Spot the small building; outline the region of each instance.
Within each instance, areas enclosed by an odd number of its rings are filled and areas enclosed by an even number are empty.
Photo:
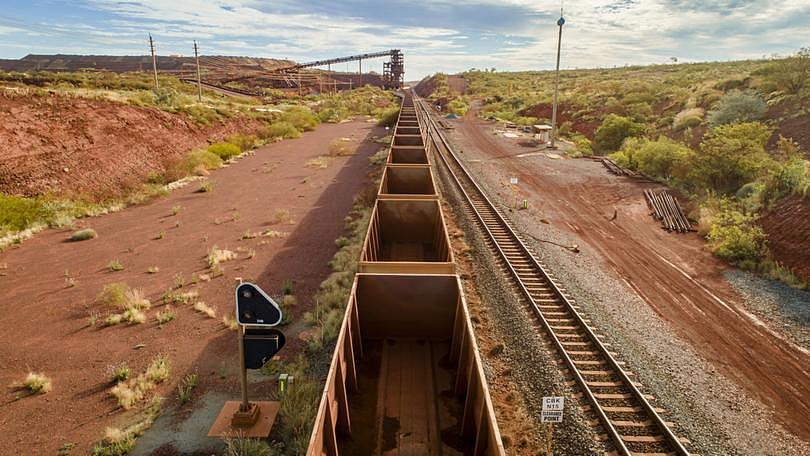
[[[532,125],[532,130],[536,139],[537,139],[543,143],[547,143],[550,139],[550,136],[552,128],[551,126],[544,124],[538,125]]]

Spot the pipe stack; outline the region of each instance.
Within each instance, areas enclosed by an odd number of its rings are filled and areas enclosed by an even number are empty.
[[[645,190],[644,193],[648,205],[652,211],[652,215],[662,223],[663,228],[669,231],[684,232],[693,231],[691,223],[684,214],[678,202],[672,195],[665,191],[655,193],[651,190]]]

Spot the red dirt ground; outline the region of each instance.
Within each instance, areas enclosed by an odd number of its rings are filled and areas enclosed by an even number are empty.
[[[0,91],[0,157],[0,192],[28,196],[52,193],[62,196],[85,196],[95,199],[121,196],[144,181],[149,172],[162,172],[167,163],[180,159],[193,148],[207,145],[209,139],[219,140],[232,133],[256,131],[261,125],[259,121],[238,119],[209,126],[199,126],[185,117],[150,108],[137,107],[108,101],[55,95],[17,95]]]
[[[315,170],[305,166],[307,160],[327,154],[331,139],[350,136],[360,141],[372,134],[382,136],[384,131],[363,120],[323,126],[299,139],[272,144],[209,176],[215,190],[197,194],[198,182],[174,191],[170,195],[117,213],[82,220],[80,225],[95,228],[99,238],[77,243],[64,242],[70,231],[53,229],[40,233],[20,246],[0,254],[0,385],[19,383],[28,372],[42,372],[53,379],[53,390],[47,394],[16,399],[14,389],[3,389],[0,422],[0,454],[54,454],[63,443],[76,443],[75,454],[86,454],[93,443],[101,439],[106,426],[126,426],[134,420],[133,412],[122,412],[108,392],[111,388],[109,366],[125,362],[136,372],[142,372],[155,354],[167,353],[173,366],[170,381],[158,388],[170,407],[177,405],[176,385],[187,372],[199,371],[201,391],[218,390],[238,396],[235,333],[224,328],[221,317],[233,313],[233,289],[239,277],[256,282],[272,295],[279,295],[284,280],[291,279],[298,304],[294,310],[296,319],[311,307],[311,299],[320,282],[331,272],[328,263],[336,250],[334,239],[343,234],[344,218],[352,206],[355,195],[369,184],[367,157],[381,146],[364,140],[355,156],[337,158],[327,169]],[[206,254],[215,245],[238,252],[238,259],[224,263],[225,274],[208,282],[187,285],[180,291],[197,290],[201,299],[218,311],[216,321],[193,310],[190,304],[173,306],[178,317],[161,328],[155,322],[155,313],[164,308],[159,296],[173,285],[180,274],[187,283],[198,274],[207,273]],[[103,286],[113,282],[123,282],[143,290],[153,304],[145,324],[88,327],[88,315],[98,312],[101,321],[111,311],[96,300]],[[286,238],[240,239],[244,232],[258,232],[268,229],[290,233]],[[276,209],[289,209],[293,223],[273,224]],[[288,345],[281,355],[292,356],[300,345],[295,334],[287,334]],[[107,263],[116,259],[126,267],[122,272],[110,272]],[[65,274],[76,279],[75,287],[66,286]],[[159,266],[159,273],[147,274],[149,266]],[[171,215],[175,206],[181,207],[178,216]],[[165,232],[164,239],[154,239],[159,232]],[[255,250],[255,258],[249,258],[249,249]]]
[[[521,159],[514,156],[526,150],[490,133],[493,123],[483,121],[469,113],[457,126],[455,136],[466,157],[481,159],[493,175],[518,176],[529,203],[557,228],[575,233],[599,253],[606,265],[625,281],[698,352],[770,409],[775,420],[782,422],[787,429],[806,440],[810,439],[810,355],[764,325],[743,307],[741,299],[724,278],[725,265],[705,250],[703,240],[696,234],[672,234],[663,230],[650,218],[642,190],[657,185],[640,183],[608,174],[598,162],[584,160]],[[618,218],[612,222],[608,221],[614,209],[618,209]]]
[[[775,259],[789,268],[798,276],[810,283],[810,200],[797,196],[792,196],[777,203],[774,208],[760,219],[760,223],[768,235],[768,245]]]

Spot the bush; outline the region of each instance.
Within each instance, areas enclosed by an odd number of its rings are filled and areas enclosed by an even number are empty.
[[[400,108],[395,106],[381,112],[378,123],[379,127],[380,126],[393,128],[395,126],[399,116]]]
[[[312,131],[317,125],[317,119],[309,108],[301,106],[294,106],[289,108],[282,114],[281,119],[282,121],[290,123],[299,131]]]
[[[654,141],[644,138],[628,138],[622,151],[610,156],[621,165],[636,170],[648,175],[665,179],[670,179],[675,176],[684,176],[687,160],[693,153],[691,149],[663,136]]]
[[[788,58],[777,62],[769,68],[769,78],[778,89],[788,94],[799,94],[807,85],[810,80],[810,48],[803,48],[796,54]]]
[[[673,131],[680,131],[689,128],[693,128],[700,125],[706,112],[701,108],[689,108],[691,109],[686,109],[678,113],[673,120]]]
[[[184,170],[186,171],[186,174],[190,174],[200,167],[200,166],[207,170],[217,169],[221,167],[223,162],[220,156],[208,150],[197,150],[191,152],[186,158],[183,163]]]
[[[728,93],[721,98],[715,106],[714,110],[709,112],[708,119],[709,123],[714,126],[740,122],[748,122],[762,118],[767,110],[767,105],[763,99],[753,92],[743,92],[735,90]]]
[[[263,129],[260,135],[261,136],[267,139],[273,139],[277,138],[281,139],[294,138],[299,138],[302,134],[292,123],[285,121],[278,121]]]
[[[230,135],[227,139],[227,143],[233,144],[237,146],[242,151],[246,151],[254,149],[256,146],[257,137],[253,135],[237,134]]]
[[[639,136],[645,130],[643,125],[635,122],[628,118],[614,114],[610,114],[606,116],[601,125],[596,131],[592,147],[595,152],[603,154],[616,151],[620,149],[625,139],[629,137]]]
[[[762,228],[756,225],[756,217],[744,214],[740,212],[726,203],[722,209],[714,217],[712,225],[707,237],[711,247],[715,254],[735,264],[750,268],[764,259],[766,254],[766,236]]]
[[[92,229],[88,228],[74,232],[69,238],[69,241],[74,242],[82,241],[97,238],[97,233]]]
[[[765,145],[771,135],[771,128],[757,122],[723,125],[712,129],[706,136],[700,146],[700,153],[694,155],[691,161],[691,171],[689,175],[694,184],[702,188],[711,189],[727,195],[734,193],[743,185],[765,175],[776,164],[765,150]]]
[[[216,155],[223,160],[227,160],[235,156],[239,155],[242,151],[238,145],[233,144],[226,142],[221,142],[210,145],[207,150],[211,153]]]
[[[52,215],[44,202],[38,199],[28,198],[3,194],[0,193],[0,233],[4,230],[13,231],[20,231],[29,227],[34,223],[43,221]]]
[[[32,394],[44,394],[50,391],[52,387],[52,380],[43,374],[33,373],[29,373],[21,385]]]

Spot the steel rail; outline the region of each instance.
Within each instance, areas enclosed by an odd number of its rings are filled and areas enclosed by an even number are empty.
[[[688,451],[645,397],[619,363],[611,354],[569,300],[501,214],[457,157],[452,148],[441,133],[424,102],[416,97],[417,111],[426,122],[426,133],[434,147],[434,153],[444,164],[447,170],[481,225],[488,235],[499,255],[506,263],[519,288],[531,305],[532,309],[564,360],[589,402],[594,406],[594,410],[618,452],[623,455],[633,455],[623,437],[606,413],[574,361],[543,312],[514,264],[502,247],[503,241],[499,241],[491,226],[494,222],[499,231],[504,232],[523,255],[520,259],[532,266],[568,313],[572,315],[579,327],[585,334],[613,372],[621,379],[623,388],[629,390],[633,400],[640,405],[654,426],[662,435],[668,446],[678,455],[689,455]],[[463,177],[475,192],[481,209],[487,210],[491,222],[488,222],[448,161],[445,155],[449,156],[461,172]],[[435,137],[438,137],[447,154],[441,154]]]

